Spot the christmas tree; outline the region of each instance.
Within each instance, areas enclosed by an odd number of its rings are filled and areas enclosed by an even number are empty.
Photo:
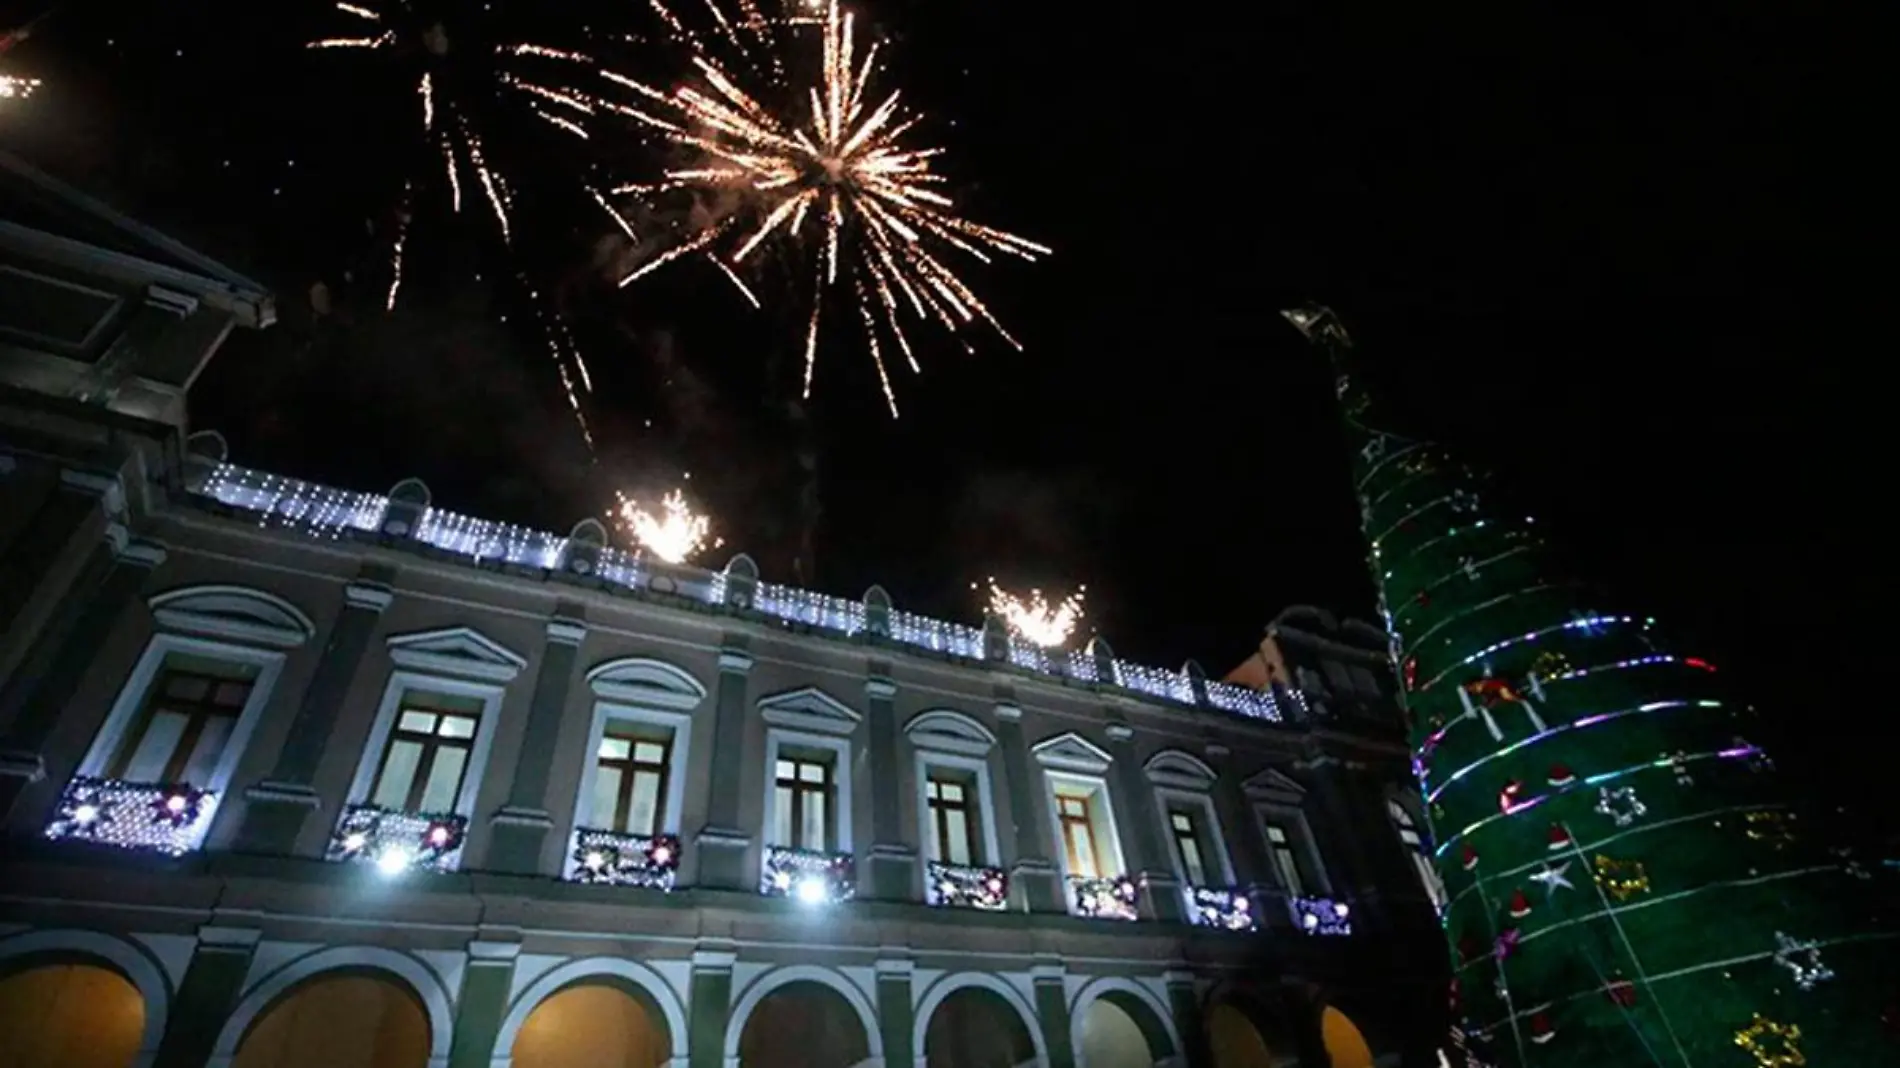
[[[1484,477],[1429,441],[1398,434],[1375,414],[1353,370],[1349,335],[1326,308],[1307,308],[1285,315],[1331,358],[1353,456],[1354,479],[1383,617],[1403,689],[1417,778],[1430,816],[1444,927],[1454,951],[1453,1008],[1500,1064],[1528,1066],[1867,1066],[1900,1063],[1893,1001],[1900,944],[1876,911],[1876,875],[1830,841],[1826,821],[1790,803],[1792,789],[1754,738],[1752,711],[1735,703],[1711,663],[1672,651],[1653,620],[1606,602],[1555,566],[1536,522],[1506,507]]]

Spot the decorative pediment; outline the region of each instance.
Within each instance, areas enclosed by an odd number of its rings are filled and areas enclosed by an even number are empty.
[[[1105,772],[1114,761],[1111,755],[1073,731],[1036,744],[1031,751],[1038,763],[1047,768],[1097,774]]]
[[[826,734],[847,735],[855,731],[862,718],[860,714],[816,687],[805,687],[763,698],[759,703],[761,717],[768,723],[774,726]]]
[[[390,637],[387,643],[391,660],[400,667],[430,674],[487,681],[508,682],[517,677],[526,664],[525,658],[470,627],[462,626]]]
[[[174,590],[154,596],[147,602],[161,630],[235,641],[243,644],[285,649],[299,647],[312,637],[316,628],[308,617],[288,601],[260,590],[232,585],[201,585]]]
[[[623,658],[602,663],[589,671],[585,677],[593,692],[601,698],[640,706],[689,711],[698,706],[708,694],[705,686],[681,668],[660,660],[644,658]]]
[[[1208,764],[1189,753],[1175,748],[1156,752],[1143,766],[1150,781],[1158,785],[1205,792],[1211,789],[1218,775]]]
[[[1248,795],[1257,799],[1297,806],[1302,803],[1307,792],[1304,786],[1278,770],[1267,768],[1248,778],[1243,784],[1243,789]]]
[[[986,754],[996,743],[995,735],[979,722],[964,713],[944,709],[924,712],[912,718],[905,726],[905,734],[918,749],[978,756]]]

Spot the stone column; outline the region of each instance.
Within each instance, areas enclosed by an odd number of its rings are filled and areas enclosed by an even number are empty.
[[[996,707],[998,741],[1014,827],[1014,857],[1010,869],[1010,908],[1039,913],[1067,913],[1067,896],[1056,867],[1050,862],[1048,832],[1049,816],[1046,792],[1041,789],[1040,769],[1032,766],[1020,721],[1022,709],[1011,703],[999,702]]]
[[[392,568],[366,564],[356,581],[344,587],[344,607],[336,619],[270,774],[245,790],[246,807],[233,845],[234,851],[286,855],[292,852],[305,819],[322,804],[313,784],[320,760],[331,741],[335,723],[383,611],[392,603]]]
[[[906,842],[901,815],[901,757],[894,705],[895,683],[880,673],[888,670],[888,664],[871,661],[872,674],[866,681],[869,721],[868,785],[872,800],[872,843],[869,849],[869,889],[873,899],[892,901],[913,900],[916,896],[918,859],[916,849]]]
[[[239,1000],[256,945],[261,938],[261,930],[204,925],[199,928],[197,947],[170,1006],[166,1027],[151,1068],[201,1068],[213,1053],[219,1033]]]
[[[758,875],[746,865],[751,839],[740,823],[740,806],[745,777],[737,766],[722,774],[718,763],[721,756],[737,762],[744,749],[750,670],[754,662],[741,635],[731,634],[720,652],[712,738],[713,769],[707,784],[706,822],[691,843],[697,855],[697,885],[734,890],[756,890]]]
[[[494,1049],[503,1016],[506,1011],[516,963],[521,947],[519,942],[474,940],[467,945],[468,967],[456,1005],[448,1068],[489,1068],[497,1056],[508,1056],[511,1052]]]
[[[1114,758],[1113,772],[1120,816],[1118,823],[1124,852],[1140,890],[1140,911],[1143,918],[1173,923],[1186,922],[1186,913],[1180,885],[1174,874],[1161,835],[1161,816],[1154,791],[1141,766],[1132,743],[1133,730],[1124,724],[1112,723],[1106,728]]]
[[[1180,1063],[1187,1066],[1210,1065],[1214,1063],[1201,1009],[1201,1004],[1193,974],[1188,972],[1169,971],[1163,975],[1171,1014],[1183,1048],[1176,1053]]]
[[[1066,969],[1060,962],[1050,963],[1036,963],[1031,970],[1035,1007],[1041,1026],[1050,1068],[1077,1068],[1064,978]]]
[[[580,647],[587,632],[581,605],[562,604],[546,628],[546,638],[525,727],[519,746],[515,772],[508,800],[492,817],[492,838],[484,867],[492,870],[523,874],[539,873],[545,841],[553,826],[548,809],[547,788],[558,752],[556,744],[579,657]]]
[[[689,1027],[688,1046],[690,1068],[726,1068],[725,1039],[731,1007],[732,972],[737,953],[727,949],[698,949],[693,953],[688,1006]]]
[[[127,542],[124,527],[109,525],[106,552],[112,556],[102,581],[92,590],[74,590],[58,614],[70,616],[56,645],[34,651],[46,657],[42,663],[28,662],[0,694],[1,708],[14,713],[0,741],[0,823],[4,823],[24,790],[46,775],[44,745],[84,678],[93,668],[98,648],[156,567],[166,558],[165,550],[151,542]]]
[[[887,949],[875,963],[877,990],[877,1011],[885,1068],[909,1068],[922,1062],[923,1050],[911,1047],[915,1020],[912,993],[914,961]]]

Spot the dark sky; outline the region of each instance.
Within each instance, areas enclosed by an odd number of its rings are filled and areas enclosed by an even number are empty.
[[[560,529],[604,506],[613,487],[659,487],[687,469],[729,537],[783,580],[798,539],[803,451],[817,473],[816,586],[850,596],[879,581],[901,605],[959,619],[976,616],[971,580],[1089,584],[1093,621],[1125,657],[1229,668],[1283,606],[1307,602],[1370,617],[1371,601],[1324,369],[1277,310],[1313,298],[1342,313],[1391,407],[1417,431],[1452,441],[1502,477],[1611,587],[1599,609],[1649,611],[1735,677],[1786,729],[1795,757],[1848,782],[1883,768],[1878,752],[1834,752],[1810,725],[1872,726],[1887,707],[1885,635],[1854,620],[1885,603],[1872,492],[1856,481],[1873,436],[1861,368],[1887,361],[1839,338],[1852,299],[1832,284],[1849,218],[1838,179],[1857,151],[1832,119],[1859,77],[1808,14],[1750,4],[1699,12],[1396,5],[1078,5],[999,0],[869,0],[861,5],[893,43],[891,72],[951,151],[944,163],[969,214],[1056,246],[1048,262],[969,274],[1028,349],[932,341],[921,378],[899,375],[900,422],[886,416],[863,352],[844,334],[822,354],[815,402],[795,416],[799,313],[750,313],[713,273],[680,269],[616,292],[612,228],[572,183],[626,145],[585,150],[497,132],[492,153],[524,183],[523,240],[507,257],[481,213],[448,218],[419,143],[407,76],[360,56],[312,55],[298,41],[341,24],[317,2],[148,4],[72,0],[12,62],[45,71],[47,85],[4,134],[62,172],[277,287],[285,321],[266,335],[234,338],[206,377],[193,418],[230,436],[237,461],[363,489],[421,474],[449,508]],[[519,270],[569,321],[595,369],[596,462],[579,441],[513,275]],[[404,304],[382,315],[383,253],[404,176],[421,179]],[[628,3],[559,5],[574,16],[513,16],[548,41],[639,13]],[[308,290],[328,287],[331,313],[314,317]]]

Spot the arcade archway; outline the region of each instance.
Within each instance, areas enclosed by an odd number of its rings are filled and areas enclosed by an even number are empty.
[[[796,980],[774,988],[755,1004],[746,1020],[739,1039],[738,1068],[853,1068],[871,1057],[869,1038],[857,1010],[836,989],[814,980]]]
[[[129,1068],[139,1055],[146,1024],[145,1000],[135,986],[113,969],[91,962],[55,960],[0,974],[0,1043],[4,1043],[6,1063],[21,1068]]]
[[[995,991],[978,986],[965,986],[951,992],[933,1009],[925,1031],[923,1050],[927,1068],[1013,1068],[1037,1063],[1038,1051],[1034,1036],[1016,1008]]]
[[[516,1035],[510,1053],[513,1068],[657,1068],[671,1060],[672,1040],[663,1014],[642,989],[610,980],[584,980],[559,990],[536,1005]]]
[[[1374,1059],[1369,1046],[1356,1025],[1343,1013],[1336,1008],[1328,1006],[1321,1016],[1321,1036],[1332,1068],[1374,1068]]]
[[[270,1004],[243,1035],[231,1068],[331,1068],[345,1064],[369,1068],[427,1068],[431,1050],[430,1020],[420,1000],[404,983],[390,975],[371,971],[325,972],[292,987]]]

